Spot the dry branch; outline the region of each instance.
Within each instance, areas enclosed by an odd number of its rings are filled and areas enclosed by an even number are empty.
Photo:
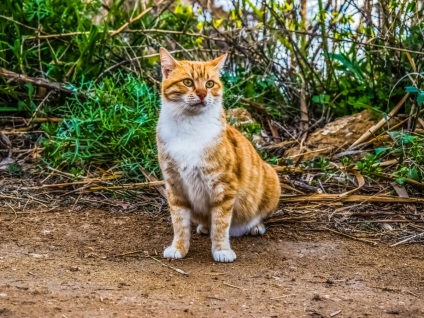
[[[183,270],[166,264],[162,262],[156,258],[152,256],[150,256],[150,258],[158,263],[163,266],[173,270],[183,275],[188,275],[188,273]]]
[[[24,82],[33,84],[37,86],[59,91],[64,92],[68,94],[76,94],[79,96],[86,96],[81,93],[77,93],[67,88],[62,84],[56,82],[52,82],[46,79],[42,78],[34,78],[23,74],[19,74],[1,67],[0,68],[0,76],[6,77],[8,80],[8,82]]]
[[[378,244],[377,242],[364,239],[349,235],[345,233],[338,231],[325,227],[324,228],[324,229],[331,232],[348,238],[359,241],[372,244],[372,245],[376,245]]]
[[[166,183],[163,181],[151,181],[153,182],[134,183],[126,184],[115,186],[97,186],[91,187],[88,189],[92,191],[101,190],[113,190],[124,189],[139,188],[152,187],[156,187],[164,185]]]
[[[309,195],[281,195],[281,202],[361,202],[378,203],[376,202],[385,203],[424,203],[424,198],[403,198],[394,196],[382,195],[373,195],[369,196],[365,195],[350,195],[342,196],[339,194],[313,194]]]
[[[420,232],[422,233],[419,233],[415,235],[413,235],[407,238],[396,243],[391,245],[391,247],[394,247],[398,245],[406,243],[416,238],[420,237],[424,235],[424,232]]]
[[[29,118],[17,117],[3,116],[5,117],[0,117],[0,123],[6,123],[10,122],[19,123],[23,123],[27,125],[35,123],[56,122],[60,122],[64,119],[55,117],[49,118]],[[30,131],[33,132],[35,131]]]
[[[153,9],[153,7],[149,7],[151,8],[148,8],[142,12],[136,17],[129,20],[131,21],[127,22],[123,25],[117,30],[111,33],[110,36],[111,37],[115,36],[115,35],[120,33],[121,32],[132,23],[138,20]]]
[[[406,101],[409,96],[408,92],[391,111],[389,114],[382,119],[375,125],[373,126],[358,139],[348,148],[351,149],[357,145],[362,143],[366,141],[370,138],[385,124],[397,113]]]

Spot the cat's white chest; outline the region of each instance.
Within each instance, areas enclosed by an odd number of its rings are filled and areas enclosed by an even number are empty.
[[[186,193],[194,211],[198,213],[208,213],[211,189],[210,176],[205,175],[203,169],[206,164],[206,150],[218,144],[220,135],[225,128],[219,119],[219,115],[213,116],[206,114],[183,120],[176,120],[165,115],[161,114],[158,126],[158,132],[164,143],[164,149],[171,158],[177,163],[178,171],[183,181]]]

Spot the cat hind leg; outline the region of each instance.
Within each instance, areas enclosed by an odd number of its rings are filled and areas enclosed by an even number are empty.
[[[199,234],[203,235],[207,235],[209,234],[209,230],[208,226],[202,224],[198,224],[197,229],[196,227],[196,232]]]
[[[266,231],[266,229],[263,223],[261,218],[258,217],[253,219],[249,222],[244,224],[234,225],[230,228],[230,236],[237,237],[245,235],[249,235],[256,236],[263,235]]]
[[[250,229],[250,235],[255,236],[257,236],[264,235],[266,231],[265,225],[262,223],[260,223],[254,226]]]

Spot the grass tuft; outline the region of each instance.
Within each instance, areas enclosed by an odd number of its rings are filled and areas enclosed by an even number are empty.
[[[72,171],[76,174],[85,174],[87,169],[92,166],[101,167],[105,169],[116,167],[129,177],[136,177],[141,175],[139,166],[153,172],[158,170],[156,157],[155,130],[159,107],[159,100],[158,93],[144,82],[131,75],[120,75],[114,78],[105,78],[97,84],[89,82],[81,84],[80,89],[85,90],[90,97],[83,100],[77,97],[73,97],[68,99],[64,108],[63,122],[59,124],[45,124],[43,128],[51,137],[43,142],[45,148],[44,159],[47,164],[64,168]]]

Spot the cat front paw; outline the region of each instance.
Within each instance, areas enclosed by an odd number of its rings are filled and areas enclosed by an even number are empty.
[[[174,247],[175,246],[170,246],[165,249],[163,254],[165,258],[180,259],[184,257],[184,256],[188,253]]]
[[[212,251],[214,261],[219,262],[232,262],[236,259],[236,255],[234,251],[230,249],[226,250],[218,250]]]

